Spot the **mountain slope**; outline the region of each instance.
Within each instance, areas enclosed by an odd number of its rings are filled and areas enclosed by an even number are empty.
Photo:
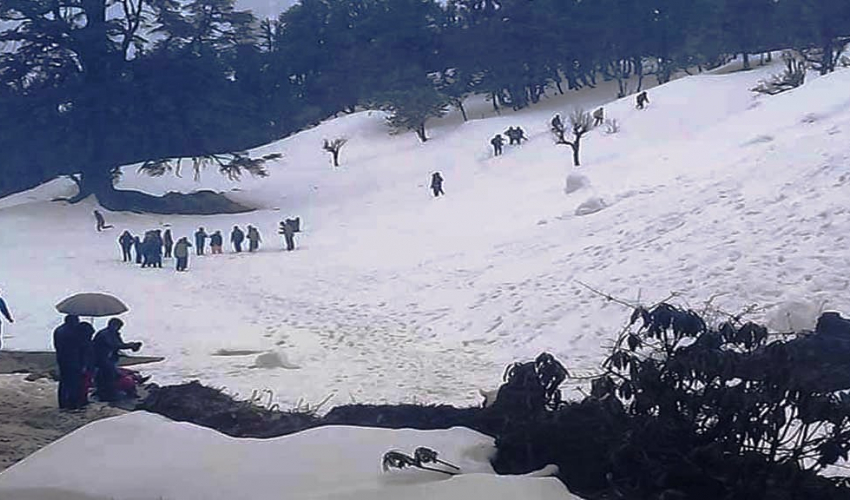
[[[608,136],[598,128],[584,141],[580,172],[590,180],[590,187],[565,195],[564,180],[572,170],[568,148],[554,145],[547,129],[550,117],[580,104],[590,110],[615,93],[610,86],[550,99],[534,108],[494,117],[484,101],[472,105],[468,124],[453,114],[429,126],[430,142],[420,145],[413,134],[388,135],[381,113],[364,112],[342,117],[256,151],[284,153],[267,179],[229,183],[210,172],[201,181],[142,178],[128,167],[121,185],[156,193],[205,187],[230,190],[235,199],[261,208],[253,214],[186,218],[107,213],[108,222],[136,233],[170,223],[176,236],[189,236],[199,226],[227,231],[235,224],[259,226],[265,240],[261,253],[190,258],[190,273],[141,269],[118,262],[117,232],[94,233],[91,200],[73,208],[45,201],[70,187],[59,181],[0,202],[0,229],[13,243],[0,249],[4,267],[0,282],[18,319],[5,345],[15,349],[46,347],[58,318],[51,307],[65,295],[87,289],[113,292],[131,304],[125,338],[144,340],[146,353],[166,356],[168,361],[150,369],[159,383],[195,378],[248,395],[254,389],[270,388],[283,405],[335,396],[330,402],[416,401],[470,403],[477,401],[477,388],[496,385],[506,364],[548,350],[579,374],[593,371],[630,311],[587,290],[581,282],[620,298],[652,303],[676,292],[677,300],[700,309],[711,297],[715,306],[731,313],[758,303],[753,319],[769,319],[776,328],[787,328],[789,316],[809,326],[820,307],[847,311],[848,261],[844,238],[850,228],[846,205],[850,166],[848,70],[812,80],[802,88],[774,97],[754,96],[748,89],[778,67],[686,77],[650,91],[651,106],[639,112],[630,98],[605,104],[606,114],[623,124],[620,133]],[[488,139],[513,125],[522,125],[531,140],[492,159]],[[276,230],[278,220],[300,214],[304,226],[296,253],[281,252]],[[223,356],[235,350],[280,351],[290,369],[254,368],[254,355]],[[322,138],[350,137],[336,171],[320,148]],[[430,173],[442,171],[447,195],[433,200],[428,190]],[[591,215],[575,216],[578,207],[589,200],[605,209]]]

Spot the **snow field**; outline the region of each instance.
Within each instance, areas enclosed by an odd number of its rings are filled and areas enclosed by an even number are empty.
[[[850,178],[850,96],[850,72],[843,70],[776,97],[756,96],[747,89],[780,68],[776,65],[749,71],[688,76],[649,91],[650,107],[636,111],[633,97],[607,103],[615,93],[613,83],[548,99],[535,108],[495,115],[480,98],[470,103],[470,122],[462,123],[455,112],[429,125],[430,141],[421,145],[412,134],[388,135],[381,112],[365,112],[344,116],[258,150],[254,153],[282,152],[284,157],[270,167],[270,177],[234,184],[209,171],[200,180],[140,177],[128,166],[120,187],[156,192],[208,188],[227,191],[236,200],[259,208],[244,215],[199,217],[106,213],[114,231],[94,233],[93,199],[72,207],[46,201],[73,188],[62,180],[0,201],[0,229],[10,243],[1,247],[0,284],[19,322],[4,326],[9,349],[48,349],[52,329],[61,321],[51,306],[71,293],[92,289],[114,293],[130,305],[125,338],[145,341],[144,353],[168,358],[146,368],[160,384],[196,378],[247,397],[255,389],[271,389],[283,407],[331,398],[329,405],[351,402],[441,402],[470,405],[479,401],[478,388],[497,386],[505,365],[549,350],[574,373],[592,373],[630,312],[580,286],[581,281],[617,297],[651,303],[675,292],[679,301],[700,309],[707,300],[730,312],[758,303],[753,319],[770,319],[775,328],[809,324],[822,308],[848,311],[847,197]],[[116,238],[125,227],[136,234],[168,223],[176,236],[190,236],[198,226],[227,233],[234,224],[258,226],[265,241],[259,254],[190,257],[189,273],[147,269],[121,264]],[[615,136],[595,129],[582,144],[582,167],[573,170],[569,148],[552,144],[547,123],[556,110],[566,117],[575,105],[591,110],[601,104],[623,127]],[[531,140],[492,159],[488,139],[513,125],[521,125]],[[305,231],[297,236],[298,251],[281,253],[276,222],[300,214]],[[349,137],[336,170],[320,147],[322,138]],[[431,172],[442,171],[446,196],[434,200],[427,189]],[[587,177],[587,185],[565,195],[566,179],[572,171]],[[258,354],[279,352],[279,361],[265,363]],[[576,211],[587,202],[599,211],[579,216]]]

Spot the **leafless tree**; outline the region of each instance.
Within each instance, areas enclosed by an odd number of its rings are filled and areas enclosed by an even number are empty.
[[[339,137],[332,140],[324,139],[322,149],[332,154],[333,158],[333,163],[334,167],[339,167],[339,153],[343,146],[347,143],[348,139],[344,137]]]
[[[591,114],[577,107],[569,116],[566,126],[562,125],[558,126],[553,125],[551,130],[555,138],[555,143],[570,146],[573,152],[573,158],[574,166],[580,166],[580,145],[582,137],[592,129],[593,121]],[[570,138],[566,137],[569,131]]]

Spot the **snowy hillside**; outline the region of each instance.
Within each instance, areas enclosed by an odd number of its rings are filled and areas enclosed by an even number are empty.
[[[121,186],[157,193],[206,187],[231,190],[233,199],[261,208],[256,212],[237,216],[179,217],[106,213],[115,230],[95,233],[91,199],[75,207],[46,201],[73,188],[62,180],[0,201],[1,286],[19,322],[5,326],[7,349],[49,348],[51,332],[60,320],[52,306],[68,294],[89,289],[111,292],[130,304],[124,338],[145,341],[144,354],[166,356],[166,362],[145,368],[162,384],[193,378],[245,395],[269,387],[284,407],[300,400],[315,404],[333,393],[330,404],[389,401],[476,403],[479,388],[497,386],[505,365],[549,350],[577,374],[593,372],[629,311],[586,290],[579,281],[621,298],[651,303],[677,293],[677,300],[700,309],[707,299],[730,313],[758,303],[754,319],[768,319],[775,328],[787,329],[789,315],[810,328],[820,308],[849,311],[846,235],[850,234],[847,200],[850,189],[850,70],[811,80],[800,89],[774,97],[755,96],[748,89],[780,67],[741,72],[725,71],[684,78],[650,91],[650,107],[636,111],[632,98],[606,103],[616,93],[611,85],[546,100],[535,108],[495,116],[479,97],[466,124],[455,113],[428,126],[431,140],[421,145],[412,133],[389,136],[381,114],[366,112],[342,117],[256,151],[283,153],[267,178],[234,185],[208,171],[201,180],[141,178],[127,168]],[[189,273],[139,268],[121,263],[116,239],[124,227],[137,234],[167,223],[177,236],[189,236],[199,226],[228,233],[233,224],[256,224],[265,240],[261,253],[190,258]],[[547,129],[550,117],[579,105],[589,109],[601,104],[623,127],[615,136],[597,128],[584,142],[580,172],[589,178],[591,186],[565,195],[565,179],[572,170],[568,148],[554,145]],[[488,139],[512,125],[521,125],[532,140],[493,159]],[[295,253],[281,252],[276,222],[299,214],[304,226]],[[320,147],[323,138],[349,137],[336,171]],[[427,190],[431,172],[443,173],[446,196],[435,200]],[[280,351],[283,368],[256,367],[257,353]],[[574,215],[581,204],[598,197],[607,208],[589,216]]]
[[[495,476],[488,460],[495,452],[494,439],[467,429],[458,428],[442,431],[384,430],[349,427],[325,427],[281,438],[263,440],[231,438],[194,425],[173,423],[157,415],[137,412],[91,424],[42,450],[0,475],[0,497],[21,500],[148,500],[167,499],[193,500],[249,498],[253,500],[304,499],[373,500],[388,499],[484,499],[493,500],[522,498],[571,500],[576,499],[555,477]],[[411,454],[418,446],[427,446],[439,453],[438,458],[459,467],[463,474],[455,478],[441,473],[414,469],[381,471],[381,458],[389,449]]]

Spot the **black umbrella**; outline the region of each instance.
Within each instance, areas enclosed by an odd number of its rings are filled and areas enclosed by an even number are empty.
[[[100,317],[117,315],[128,311],[128,307],[121,301],[115,297],[107,294],[97,293],[79,293],[65,299],[56,305],[56,309],[61,313],[87,317]]]

